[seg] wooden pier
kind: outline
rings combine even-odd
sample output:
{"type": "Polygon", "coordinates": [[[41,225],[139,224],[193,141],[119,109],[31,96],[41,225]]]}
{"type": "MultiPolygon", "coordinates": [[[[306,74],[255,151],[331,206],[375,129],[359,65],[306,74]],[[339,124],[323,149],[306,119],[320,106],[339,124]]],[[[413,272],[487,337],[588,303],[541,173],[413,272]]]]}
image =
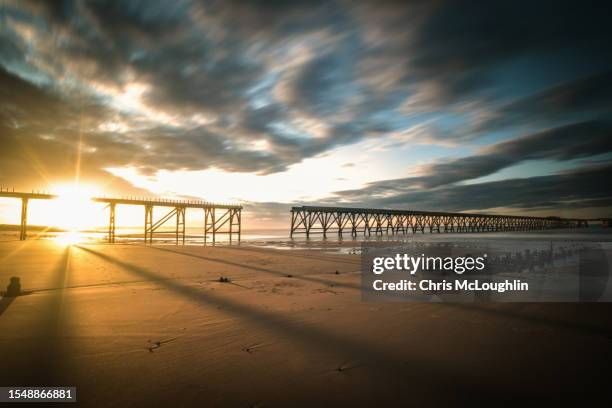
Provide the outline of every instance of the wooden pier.
{"type": "MultiPolygon", "coordinates": [[[[107,232],[108,242],[114,243],[116,238],[116,206],[121,205],[130,205],[143,206],[145,211],[144,230],[144,237],[145,243],[152,243],[154,235],[164,225],[175,219],[175,232],[176,243],[185,243],[186,233],[186,225],[185,218],[187,209],[198,209],[203,210],[204,225],[202,230],[204,243],[208,243],[208,235],[212,236],[212,243],[216,242],[217,234],[228,234],[231,242],[235,235],[239,243],[241,236],[241,218],[242,206],[238,205],[219,204],[203,201],[181,200],[170,200],[155,198],[119,198],[93,197],[91,201],[106,204],[109,209],[109,220],[107,232]],[[154,207],[170,208],[163,216],[156,220],[154,219],[154,207]]],[[[21,210],[20,240],[25,240],[27,236],[27,228],[28,202],[35,199],[51,200],[59,197],[57,195],[35,192],[16,192],[12,190],[0,189],[0,197],[20,199],[22,203],[21,210]]]]}
{"type": "Polygon", "coordinates": [[[402,234],[419,232],[424,233],[427,229],[430,233],[457,232],[482,232],[542,230],[556,228],[575,228],[588,227],[588,221],[581,219],[572,219],[556,217],[538,217],[484,214],[457,213],[383,209],[335,207],[302,206],[291,208],[291,238],[296,234],[303,234],[309,237],[313,234],[322,234],[325,238],[329,232],[334,232],[341,236],[345,232],[350,232],[352,236],[362,235],[402,234]]]}
{"type": "Polygon", "coordinates": [[[242,206],[236,205],[219,204],[202,201],[152,199],[140,198],[116,198],[94,197],[92,201],[106,204],[109,209],[108,241],[114,244],[116,235],[116,205],[132,205],[143,206],[145,210],[144,233],[145,243],[152,243],[154,234],[162,226],[175,219],[175,232],[176,242],[184,244],[186,235],[185,228],[185,217],[187,209],[200,209],[204,211],[203,242],[208,243],[208,234],[212,235],[212,243],[215,243],[217,234],[229,234],[230,242],[235,235],[239,243],[241,236],[241,218],[242,206]],[[154,219],[154,207],[170,208],[167,212],[158,219],[154,219]]]}

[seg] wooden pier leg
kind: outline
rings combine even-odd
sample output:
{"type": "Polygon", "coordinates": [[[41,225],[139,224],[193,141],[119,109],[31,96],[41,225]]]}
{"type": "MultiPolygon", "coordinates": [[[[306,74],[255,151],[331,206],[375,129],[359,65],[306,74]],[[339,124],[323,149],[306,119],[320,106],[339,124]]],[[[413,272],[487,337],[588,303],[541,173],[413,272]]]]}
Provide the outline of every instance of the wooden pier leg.
{"type": "Polygon", "coordinates": [[[231,209],[227,212],[229,212],[229,241],[231,244],[232,240],[234,216],[234,211],[236,211],[231,209]]]}
{"type": "Polygon", "coordinates": [[[186,234],[186,208],[182,208],[182,212],[181,210],[182,216],[182,242],[183,246],[185,244],[186,234]]]}
{"type": "Polygon", "coordinates": [[[27,236],[27,220],[28,202],[28,198],[23,197],[25,198],[22,198],[21,221],[20,232],[20,240],[26,240],[27,236]]]}
{"type": "Polygon", "coordinates": [[[115,233],[116,229],[115,218],[115,212],[116,204],[114,203],[110,203],[109,206],[109,222],[108,239],[109,243],[114,243],[115,241],[115,233]]]}
{"type": "Polygon", "coordinates": [[[153,221],[153,206],[151,205],[145,205],[145,244],[148,242],[152,244],[152,239],[153,233],[152,229],[153,221]]]}
{"type": "Polygon", "coordinates": [[[207,241],[208,223],[208,218],[209,210],[206,208],[204,208],[204,216],[205,214],[204,221],[204,245],[206,245],[207,241]]]}
{"type": "Polygon", "coordinates": [[[325,213],[321,213],[319,218],[322,223],[323,233],[323,237],[326,238],[327,236],[327,231],[328,227],[327,222],[328,221],[327,214],[325,213]]]}
{"type": "Polygon", "coordinates": [[[216,227],[215,212],[216,214],[215,208],[212,208],[211,212],[212,222],[213,240],[213,246],[216,242],[216,227]]]}
{"type": "Polygon", "coordinates": [[[240,243],[241,239],[241,209],[238,209],[238,243],[240,243]]]}
{"type": "Polygon", "coordinates": [[[176,214],[176,220],[175,239],[175,244],[178,245],[179,241],[179,231],[180,223],[181,209],[178,207],[175,208],[176,214]]]}

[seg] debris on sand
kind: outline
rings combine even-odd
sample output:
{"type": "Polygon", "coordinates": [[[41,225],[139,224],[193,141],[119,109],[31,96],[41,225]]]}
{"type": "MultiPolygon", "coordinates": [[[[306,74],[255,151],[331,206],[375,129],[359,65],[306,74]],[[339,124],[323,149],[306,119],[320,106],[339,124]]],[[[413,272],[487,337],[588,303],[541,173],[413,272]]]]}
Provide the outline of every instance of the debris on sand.
{"type": "Polygon", "coordinates": [[[340,274],[338,270],[336,270],[335,273],[337,275],[339,275],[340,274]]]}
{"type": "Polygon", "coordinates": [[[231,282],[230,278],[221,276],[219,279],[219,282],[222,283],[229,283],[231,282]]]}
{"type": "Polygon", "coordinates": [[[357,363],[349,364],[351,363],[347,363],[339,366],[334,370],[338,372],[343,372],[356,368],[360,367],[364,364],[357,363]]]}
{"type": "Polygon", "coordinates": [[[265,344],[258,343],[247,347],[242,348],[242,351],[244,351],[250,354],[252,354],[255,350],[265,346],[265,344]]]}
{"type": "Polygon", "coordinates": [[[149,338],[148,342],[148,346],[147,348],[151,354],[155,349],[160,348],[163,344],[176,340],[176,338],[171,338],[166,340],[151,341],[149,338]]]}

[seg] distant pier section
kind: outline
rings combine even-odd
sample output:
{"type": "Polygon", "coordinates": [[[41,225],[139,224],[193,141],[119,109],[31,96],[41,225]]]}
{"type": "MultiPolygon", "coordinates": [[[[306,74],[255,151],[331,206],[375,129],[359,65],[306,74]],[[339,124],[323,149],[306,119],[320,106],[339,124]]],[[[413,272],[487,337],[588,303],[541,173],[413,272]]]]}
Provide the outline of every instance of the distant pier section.
{"type": "MultiPolygon", "coordinates": [[[[229,234],[230,242],[235,236],[239,242],[241,237],[242,213],[243,206],[238,205],[220,204],[203,201],[187,200],[171,200],[155,198],[138,198],[132,197],[122,198],[92,197],[92,201],[105,204],[109,211],[109,220],[107,232],[108,242],[114,243],[116,236],[116,206],[121,205],[130,205],[143,206],[145,211],[144,230],[145,243],[152,243],[154,235],[164,225],[168,225],[174,219],[176,243],[185,243],[185,215],[187,209],[203,209],[204,220],[203,227],[203,241],[207,244],[209,234],[212,239],[212,243],[216,242],[217,234],[229,234]],[[154,207],[161,207],[168,210],[156,221],[154,214],[154,207]]],[[[2,188],[0,192],[0,197],[21,199],[20,240],[25,240],[27,236],[28,203],[32,200],[50,200],[58,198],[58,195],[36,192],[19,192],[2,188]]]]}
{"type": "Polygon", "coordinates": [[[336,207],[305,206],[291,208],[291,237],[297,234],[303,234],[308,237],[313,234],[322,234],[325,238],[328,233],[336,233],[340,236],[344,233],[350,233],[354,237],[360,235],[405,234],[410,232],[414,233],[427,231],[431,233],[470,232],[524,231],[560,228],[579,228],[588,227],[588,220],[553,217],[538,217],[506,215],[458,213],[384,209],[336,207]]]}

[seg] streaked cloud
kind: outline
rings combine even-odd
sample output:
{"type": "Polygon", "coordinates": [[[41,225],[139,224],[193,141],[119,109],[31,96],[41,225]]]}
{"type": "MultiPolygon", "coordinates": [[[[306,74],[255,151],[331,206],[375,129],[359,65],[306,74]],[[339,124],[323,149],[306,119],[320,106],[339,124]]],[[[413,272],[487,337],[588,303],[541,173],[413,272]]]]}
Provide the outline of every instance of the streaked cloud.
{"type": "MultiPolygon", "coordinates": [[[[147,192],[147,186],[186,195],[205,195],[188,187],[195,174],[215,174],[216,181],[328,177],[335,180],[313,190],[281,196],[287,202],[307,199],[340,200],[367,205],[442,205],[454,193],[454,209],[473,209],[473,199],[463,194],[479,187],[464,184],[526,162],[551,161],[565,164],[568,174],[524,174],[534,185],[508,180],[518,198],[509,200],[508,207],[539,206],[526,196],[536,185],[543,189],[539,201],[569,206],[568,196],[537,183],[547,177],[566,177],[586,159],[609,162],[612,95],[612,57],[608,50],[612,32],[606,16],[596,4],[491,2],[299,1],[295,2],[186,0],[172,2],[131,0],[119,2],[89,1],[6,1],[0,8],[0,183],[32,188],[57,178],[71,178],[78,166],[81,176],[121,191],[147,192]],[[389,170],[371,171],[371,179],[359,172],[369,163],[389,162],[389,170]],[[327,157],[338,164],[318,173],[309,163],[327,157]],[[348,149],[368,146],[360,157],[346,157],[348,149]],[[430,189],[431,200],[420,199],[418,189],[430,189]],[[160,186],[160,180],[175,177],[175,186],[160,186]]],[[[584,206],[606,206],[606,200],[585,191],[584,206]]],[[[479,208],[501,207],[500,199],[480,201],[479,208]]],[[[257,181],[259,187],[275,183],[257,181]]],[[[571,206],[579,207],[577,196],[571,206]]]]}

